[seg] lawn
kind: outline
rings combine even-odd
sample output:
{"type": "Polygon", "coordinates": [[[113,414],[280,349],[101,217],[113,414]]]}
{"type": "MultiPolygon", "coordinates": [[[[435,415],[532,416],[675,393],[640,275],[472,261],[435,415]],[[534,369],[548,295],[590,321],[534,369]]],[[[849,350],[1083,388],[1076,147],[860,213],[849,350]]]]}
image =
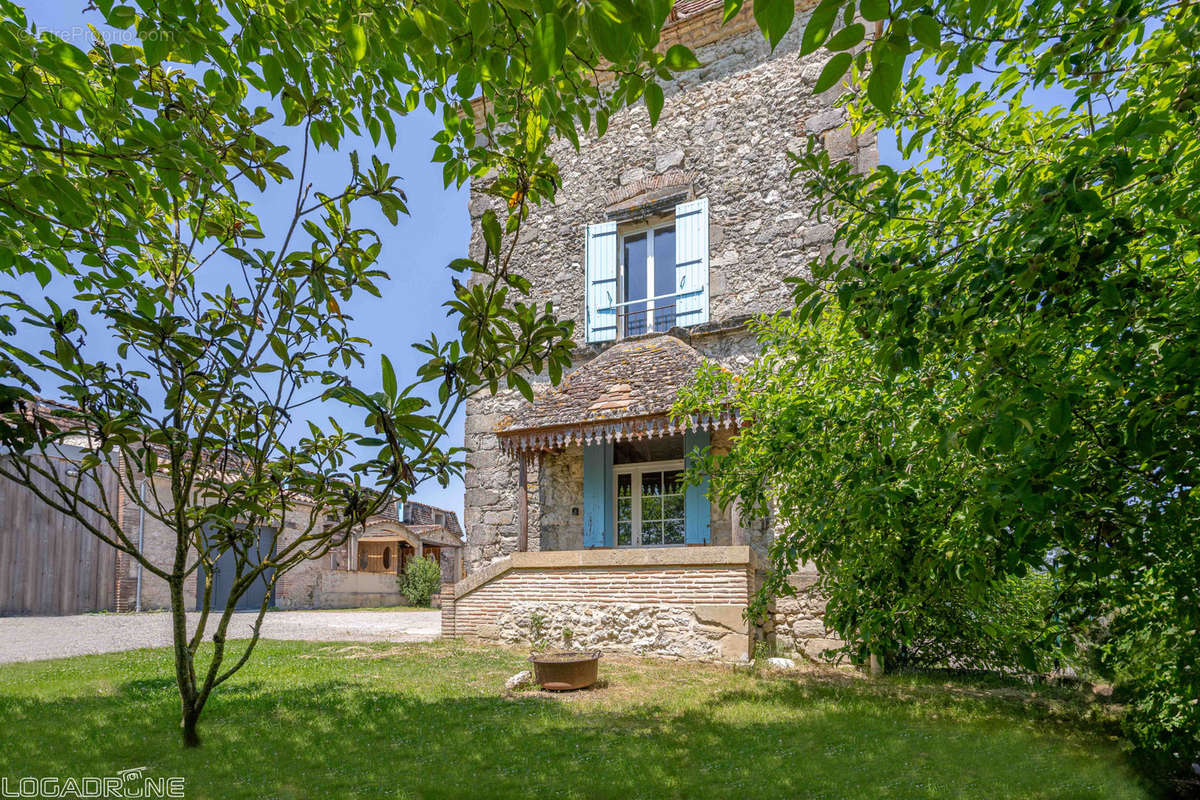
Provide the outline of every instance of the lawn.
{"type": "Polygon", "coordinates": [[[248,667],[213,698],[201,723],[202,749],[184,752],[178,743],[169,652],[157,650],[0,666],[0,776],[87,776],[145,765],[150,776],[184,776],[188,798],[726,797],[731,798],[1145,798],[1099,706],[1064,691],[900,676],[875,682],[841,674],[815,673],[786,678],[723,667],[649,660],[605,659],[601,688],[558,696],[531,692],[504,697],[502,681],[524,665],[521,652],[446,642],[371,646],[264,642],[248,667]]]}

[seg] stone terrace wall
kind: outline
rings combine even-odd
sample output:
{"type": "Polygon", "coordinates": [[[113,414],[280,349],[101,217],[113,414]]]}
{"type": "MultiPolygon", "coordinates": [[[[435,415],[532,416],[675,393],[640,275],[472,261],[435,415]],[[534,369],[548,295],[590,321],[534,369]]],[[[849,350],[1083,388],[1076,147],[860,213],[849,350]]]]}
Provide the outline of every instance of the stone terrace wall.
{"type": "Polygon", "coordinates": [[[442,595],[443,635],[509,643],[528,643],[542,639],[554,646],[565,644],[563,630],[571,630],[570,646],[680,658],[743,661],[749,659],[752,641],[748,624],[743,618],[753,583],[755,557],[748,546],[527,553],[518,553],[460,582],[442,595]]]}
{"type": "MultiPolygon", "coordinates": [[[[810,12],[800,8],[791,32],[772,53],[747,10],[730,24],[735,33],[715,41],[720,12],[692,18],[664,33],[664,44],[681,38],[693,47],[703,66],[683,74],[664,87],[666,100],[657,126],[651,127],[643,104],[615,114],[603,139],[583,139],[578,153],[565,141],[551,146],[563,181],[553,205],[534,209],[522,230],[522,241],[511,266],[531,281],[537,301],[552,301],[557,313],[584,331],[584,226],[604,220],[610,194],[671,171],[683,170],[695,176],[695,193],[710,200],[710,324],[692,330],[692,344],[703,354],[735,368],[755,355],[753,338],[734,322],[754,313],[779,309],[790,304],[786,277],[804,274],[808,261],[831,245],[832,227],[815,219],[800,182],[789,179],[790,164],[785,151],[801,148],[808,133],[819,135],[834,159],[850,159],[861,170],[877,161],[874,138],[855,140],[842,126],[842,112],[831,107],[840,89],[814,96],[812,89],[828,54],[798,55],[800,38],[810,12]]],[[[468,575],[515,550],[517,462],[499,452],[493,427],[525,400],[511,389],[493,397],[484,393],[467,400],[464,444],[468,448],[464,512],[467,541],[464,557],[468,575]]],[[[567,473],[543,495],[536,470],[530,470],[530,550],[548,549],[575,536],[575,523],[558,504],[561,490],[578,478],[567,473]]],[[[476,183],[469,205],[473,223],[497,200],[480,192],[476,183]]],[[[473,224],[472,256],[480,259],[484,247],[479,224],[473,224]]],[[[599,349],[581,347],[574,358],[577,367],[596,355],[599,349]]],[[[534,380],[534,392],[545,390],[544,378],[534,380]]]]}
{"type": "Polygon", "coordinates": [[[827,630],[824,620],[826,600],[814,587],[817,577],[816,570],[807,566],[788,578],[788,582],[794,591],[794,595],[776,597],[769,620],[763,629],[768,642],[774,645],[774,650],[781,654],[800,654],[815,659],[820,657],[825,651],[841,647],[843,643],[834,632],[827,630]]]}

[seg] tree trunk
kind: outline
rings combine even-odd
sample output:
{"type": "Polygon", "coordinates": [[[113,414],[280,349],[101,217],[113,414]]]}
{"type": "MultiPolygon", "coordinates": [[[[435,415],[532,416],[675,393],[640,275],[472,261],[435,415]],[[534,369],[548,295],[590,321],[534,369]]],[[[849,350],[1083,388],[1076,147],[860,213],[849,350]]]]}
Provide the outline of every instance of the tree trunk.
{"type": "Polygon", "coordinates": [[[181,722],[181,726],[183,743],[186,748],[192,748],[199,747],[201,742],[197,729],[197,724],[199,716],[199,711],[191,710],[185,708],[181,722]]]}
{"type": "Polygon", "coordinates": [[[200,741],[197,729],[197,724],[201,710],[197,705],[198,698],[193,658],[187,642],[186,612],[183,593],[183,583],[181,579],[173,578],[169,581],[171,604],[173,643],[177,685],[181,703],[181,726],[184,747],[199,747],[200,741]]]}

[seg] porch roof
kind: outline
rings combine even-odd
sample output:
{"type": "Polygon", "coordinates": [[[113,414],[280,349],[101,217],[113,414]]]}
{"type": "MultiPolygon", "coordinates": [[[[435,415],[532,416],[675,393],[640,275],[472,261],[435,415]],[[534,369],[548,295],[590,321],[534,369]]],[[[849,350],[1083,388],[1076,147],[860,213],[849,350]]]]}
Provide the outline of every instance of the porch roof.
{"type": "Polygon", "coordinates": [[[670,413],[678,393],[696,374],[707,360],[694,349],[673,335],[663,334],[621,341],[564,377],[558,386],[549,388],[513,414],[501,420],[496,429],[502,448],[512,452],[553,449],[567,445],[673,435],[689,430],[731,427],[735,422],[730,414],[688,420],[681,424],[671,422],[670,413]]]}

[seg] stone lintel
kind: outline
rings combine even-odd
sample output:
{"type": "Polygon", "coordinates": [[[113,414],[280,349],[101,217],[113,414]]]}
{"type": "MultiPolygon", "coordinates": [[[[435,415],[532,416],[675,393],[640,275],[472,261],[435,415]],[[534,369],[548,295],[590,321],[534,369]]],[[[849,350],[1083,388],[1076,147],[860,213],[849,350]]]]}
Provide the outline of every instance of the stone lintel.
{"type": "Polygon", "coordinates": [[[698,604],[693,607],[693,614],[701,624],[714,625],[736,633],[749,634],[749,624],[743,615],[746,610],[746,605],[730,605],[698,604]]]}

